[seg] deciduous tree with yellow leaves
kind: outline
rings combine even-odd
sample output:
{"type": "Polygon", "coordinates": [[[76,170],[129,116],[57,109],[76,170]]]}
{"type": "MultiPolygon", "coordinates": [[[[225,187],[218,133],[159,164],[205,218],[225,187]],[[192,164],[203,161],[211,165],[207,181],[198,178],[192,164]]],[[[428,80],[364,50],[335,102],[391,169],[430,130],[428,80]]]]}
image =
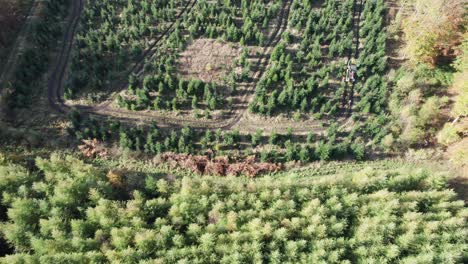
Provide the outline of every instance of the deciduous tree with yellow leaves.
{"type": "Polygon", "coordinates": [[[405,52],[411,62],[416,63],[427,63],[433,65],[437,63],[437,58],[442,55],[446,56],[452,53],[455,46],[459,45],[462,38],[459,30],[462,25],[467,23],[464,19],[464,0],[415,0],[413,3],[408,5],[412,10],[404,20],[403,25],[404,38],[406,43],[405,52]]]}

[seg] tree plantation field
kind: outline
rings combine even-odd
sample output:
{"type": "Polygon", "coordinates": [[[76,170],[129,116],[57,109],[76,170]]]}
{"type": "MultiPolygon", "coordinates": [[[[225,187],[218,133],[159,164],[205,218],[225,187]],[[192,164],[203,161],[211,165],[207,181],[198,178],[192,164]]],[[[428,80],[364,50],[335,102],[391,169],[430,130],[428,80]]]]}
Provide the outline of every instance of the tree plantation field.
{"type": "Polygon", "coordinates": [[[71,156],[54,154],[49,158],[37,158],[35,164],[28,169],[2,158],[0,168],[0,190],[2,194],[1,229],[11,253],[0,260],[4,263],[421,263],[466,263],[467,211],[462,201],[457,201],[454,192],[447,188],[447,175],[410,164],[385,163],[337,166],[340,172],[329,174],[332,164],[317,175],[314,169],[306,169],[252,179],[245,178],[201,176],[138,165],[134,172],[129,165],[125,171],[108,162],[91,165],[71,156]]]}
{"type": "Polygon", "coordinates": [[[44,0],[0,0],[0,59],[0,107],[0,264],[174,263],[383,264],[455,264],[468,263],[467,185],[468,161],[468,107],[467,86],[468,22],[464,0],[44,0]]]}
{"type": "Polygon", "coordinates": [[[363,159],[371,149],[379,152],[388,151],[398,130],[392,128],[386,108],[388,95],[386,74],[387,68],[385,51],[387,38],[386,25],[383,19],[386,14],[386,1],[345,0],[341,1],[283,0],[150,1],[91,1],[83,5],[79,16],[75,18],[76,31],[70,42],[69,65],[56,75],[58,80],[49,87],[49,99],[58,110],[69,115],[68,134],[78,140],[97,139],[108,148],[116,146],[125,151],[145,152],[150,155],[171,151],[180,153],[243,156],[253,156],[264,161],[307,161],[352,158],[363,159]],[[347,63],[357,66],[357,80],[345,82],[347,63]],[[282,117],[286,122],[274,120],[282,117]]]}
{"type": "Polygon", "coordinates": [[[51,0],[43,3],[35,2],[33,6],[41,6],[40,15],[32,25],[26,51],[15,57],[17,67],[11,67],[12,77],[0,97],[2,113],[1,119],[13,123],[17,131],[27,131],[20,136],[10,128],[0,132],[8,143],[24,140],[33,145],[36,140],[27,139],[40,134],[44,145],[49,138],[71,145],[76,148],[86,140],[98,140],[99,145],[108,150],[144,153],[149,157],[166,152],[176,152],[180,154],[239,157],[275,162],[301,162],[393,156],[408,149],[440,145],[443,149],[462,140],[465,136],[463,95],[456,99],[456,93],[463,93],[463,58],[467,52],[463,44],[464,24],[460,0],[435,0],[433,5],[423,1],[343,0],[166,0],[150,1],[122,0],[92,1],[51,0]],[[408,27],[414,22],[421,34],[420,38],[408,27]],[[424,21],[429,21],[435,30],[431,34],[424,26],[424,21]],[[426,48],[424,39],[433,39],[426,48]],[[415,49],[422,49],[419,60],[415,49]],[[439,24],[433,17],[443,17],[439,24]],[[448,89],[454,83],[453,92],[448,89]],[[446,124],[443,132],[437,133],[446,124]]]}
{"type": "MultiPolygon", "coordinates": [[[[273,17],[277,16],[281,1],[241,1],[234,2],[228,1],[171,1],[160,1],[160,3],[135,1],[106,2],[91,4],[86,7],[83,20],[90,22],[78,33],[76,46],[78,52],[73,61],[71,87],[70,94],[74,90],[80,91],[86,86],[96,90],[109,90],[109,85],[103,82],[125,68],[125,62],[133,61],[137,64],[130,76],[125,76],[118,87],[128,82],[128,92],[122,97],[118,98],[118,105],[134,110],[151,109],[156,110],[163,109],[176,110],[186,106],[208,105],[211,110],[217,109],[222,99],[229,96],[228,92],[221,98],[221,87],[213,83],[205,83],[199,79],[183,78],[178,77],[177,64],[183,62],[178,60],[179,55],[186,49],[190,42],[206,37],[232,42],[222,45],[231,45],[239,41],[255,44],[263,41],[267,32],[260,32],[259,25],[264,31],[268,31],[268,26],[273,17]],[[96,12],[103,9],[111,12],[96,12]],[[100,34],[105,32],[110,34],[100,34]]],[[[203,63],[206,71],[210,71],[208,63],[216,64],[216,61],[203,63]]],[[[240,63],[246,63],[247,50],[245,50],[240,63]]]]}
{"type": "Polygon", "coordinates": [[[367,1],[353,0],[333,1],[297,0],[250,0],[185,1],[169,0],[165,1],[108,1],[90,2],[85,5],[80,18],[72,49],[71,60],[63,91],[65,102],[79,109],[105,116],[150,120],[171,125],[182,125],[229,130],[234,127],[243,128],[242,122],[248,113],[256,118],[285,116],[298,122],[296,126],[301,127],[301,121],[310,120],[315,123],[308,129],[320,131],[320,121],[326,126],[336,121],[342,122],[354,113],[353,120],[364,123],[370,118],[385,118],[385,111],[387,90],[385,49],[387,36],[383,19],[386,7],[384,1],[367,1]],[[357,83],[344,81],[348,62],[358,66],[357,83]]]}

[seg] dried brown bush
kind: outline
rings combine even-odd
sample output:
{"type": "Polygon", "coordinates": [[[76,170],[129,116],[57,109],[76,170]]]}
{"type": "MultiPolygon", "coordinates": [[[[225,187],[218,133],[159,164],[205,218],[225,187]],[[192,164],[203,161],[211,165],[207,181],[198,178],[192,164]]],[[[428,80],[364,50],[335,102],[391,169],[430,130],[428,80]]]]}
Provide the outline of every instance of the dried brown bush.
{"type": "Polygon", "coordinates": [[[85,157],[92,158],[98,157],[103,158],[107,158],[109,154],[107,149],[104,145],[104,144],[100,142],[96,139],[91,139],[93,140],[82,140],[83,144],[79,146],[78,147],[78,148],[85,157]]]}
{"type": "Polygon", "coordinates": [[[218,157],[211,159],[207,156],[199,156],[187,154],[178,154],[169,152],[160,155],[153,159],[153,162],[159,164],[165,163],[172,167],[186,168],[198,174],[209,175],[217,175],[221,176],[232,175],[234,176],[245,175],[249,177],[254,177],[260,174],[273,172],[277,172],[283,168],[282,164],[278,164],[265,162],[256,162],[255,157],[251,156],[241,160],[230,162],[227,157],[218,157]]]}

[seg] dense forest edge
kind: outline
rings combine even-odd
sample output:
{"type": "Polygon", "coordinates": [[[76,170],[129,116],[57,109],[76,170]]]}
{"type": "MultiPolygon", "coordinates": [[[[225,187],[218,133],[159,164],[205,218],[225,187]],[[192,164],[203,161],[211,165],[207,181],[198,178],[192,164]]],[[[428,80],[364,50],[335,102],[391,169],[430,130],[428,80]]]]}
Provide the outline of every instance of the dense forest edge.
{"type": "Polygon", "coordinates": [[[446,184],[451,175],[441,170],[435,171],[424,166],[398,162],[353,164],[317,169],[305,169],[269,175],[259,178],[198,176],[186,171],[177,172],[142,164],[135,166],[139,171],[120,169],[111,162],[90,164],[72,156],[57,153],[48,158],[38,158],[28,164],[15,163],[3,155],[0,161],[0,190],[3,195],[1,232],[13,251],[0,260],[4,263],[247,263],[257,262],[280,263],[352,263],[366,261],[412,263],[420,261],[431,263],[466,263],[467,238],[466,217],[468,212],[463,201],[458,201],[455,194],[446,184]]]}

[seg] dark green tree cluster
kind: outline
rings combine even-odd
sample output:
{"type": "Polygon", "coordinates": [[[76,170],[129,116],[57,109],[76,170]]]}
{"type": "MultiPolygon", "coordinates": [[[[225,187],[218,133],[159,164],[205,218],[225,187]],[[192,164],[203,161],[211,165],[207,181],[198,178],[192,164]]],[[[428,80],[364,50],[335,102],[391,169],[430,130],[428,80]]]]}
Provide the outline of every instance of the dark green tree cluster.
{"type": "Polygon", "coordinates": [[[358,87],[357,91],[359,96],[356,108],[365,113],[380,113],[384,110],[387,103],[388,92],[387,87],[387,83],[384,75],[387,64],[387,58],[385,52],[386,48],[387,34],[384,25],[385,9],[385,1],[379,0],[377,1],[366,1],[364,5],[363,16],[364,21],[360,33],[363,38],[363,47],[359,55],[359,65],[358,76],[362,76],[363,84],[358,87]]]}
{"type": "Polygon", "coordinates": [[[290,51],[286,47],[293,41],[290,33],[286,31],[281,41],[275,48],[271,55],[269,68],[258,83],[256,89],[256,97],[249,107],[252,112],[268,115],[273,115],[285,111],[315,112],[319,118],[325,114],[334,115],[338,113],[340,100],[344,92],[344,85],[330,85],[330,79],[341,80],[343,74],[344,62],[337,63],[335,58],[342,58],[348,55],[347,51],[352,48],[353,41],[352,18],[353,0],[343,2],[331,1],[325,1],[321,9],[314,9],[311,1],[297,1],[293,2],[290,20],[290,24],[302,33],[302,38],[298,39],[299,49],[290,51]]]}
{"type": "Polygon", "coordinates": [[[271,263],[364,263],[376,261],[383,263],[466,263],[467,238],[466,233],[466,210],[463,201],[457,201],[455,193],[446,187],[447,179],[430,171],[405,168],[386,170],[359,170],[345,173],[314,176],[311,170],[302,171],[300,176],[286,173],[272,177],[249,179],[242,177],[232,178],[168,175],[164,172],[138,173],[107,171],[114,168],[92,166],[70,156],[53,155],[50,159],[37,158],[32,171],[5,161],[0,162],[0,188],[3,210],[0,231],[14,251],[0,259],[2,263],[244,263],[264,262],[271,263]]]}
{"type": "Polygon", "coordinates": [[[102,89],[110,81],[114,81],[115,77],[124,70],[132,63],[141,59],[142,53],[151,43],[147,39],[153,39],[160,35],[175,19],[178,11],[182,10],[186,6],[186,1],[165,0],[161,1],[117,0],[118,1],[106,0],[102,1],[92,1],[86,4],[81,20],[79,31],[76,35],[75,48],[76,52],[72,59],[71,69],[73,73],[69,88],[66,93],[69,97],[75,92],[85,87],[97,90],[102,89]]]}
{"type": "Polygon", "coordinates": [[[362,160],[366,158],[366,148],[364,142],[360,137],[363,134],[357,134],[356,131],[349,133],[345,132],[339,127],[337,123],[332,123],[326,131],[326,134],[323,136],[310,132],[305,139],[299,138],[294,138],[292,129],[286,134],[278,134],[274,132],[270,134],[267,140],[259,140],[261,131],[251,136],[252,141],[252,145],[269,144],[270,148],[263,149],[260,154],[260,159],[264,161],[286,162],[293,161],[300,161],[305,163],[313,161],[318,161],[341,160],[347,158],[352,158],[356,160],[362,160]]]}
{"type": "MultiPolygon", "coordinates": [[[[373,148],[378,147],[375,145],[383,139],[383,138],[394,130],[391,120],[391,115],[381,114],[379,115],[372,115],[367,117],[363,122],[359,122],[354,125],[352,129],[349,133],[348,137],[357,138],[364,138],[368,140],[371,144],[373,148]]],[[[357,115],[354,115],[355,118],[357,115]]]]}
{"type": "Polygon", "coordinates": [[[166,152],[187,153],[196,154],[203,153],[208,149],[220,151],[221,148],[230,149],[236,148],[241,141],[241,137],[238,131],[231,131],[223,132],[219,130],[213,132],[209,130],[202,132],[196,131],[188,127],[183,128],[180,131],[174,130],[169,131],[160,129],[155,122],[151,123],[148,127],[128,127],[121,124],[120,122],[111,120],[107,121],[99,120],[93,117],[84,118],[77,112],[72,112],[69,117],[71,125],[68,130],[69,134],[78,140],[93,139],[108,142],[116,141],[121,149],[144,152],[148,154],[160,154],[166,152]]]}
{"type": "Polygon", "coordinates": [[[97,119],[92,116],[86,118],[81,115],[76,111],[72,111],[69,116],[70,124],[68,131],[69,134],[78,140],[93,139],[97,139],[103,141],[105,141],[113,139],[113,135],[117,134],[121,128],[121,123],[118,121],[113,121],[103,122],[97,119]]]}
{"type": "MultiPolygon", "coordinates": [[[[173,72],[171,73],[166,71],[164,74],[154,75],[146,75],[141,83],[132,76],[130,78],[127,97],[119,96],[116,101],[120,107],[124,107],[131,110],[144,110],[148,109],[157,110],[171,110],[175,111],[181,109],[196,109],[203,108],[211,110],[217,109],[224,100],[220,91],[221,87],[214,83],[206,83],[199,80],[185,80],[175,77],[173,72]]],[[[170,69],[170,63],[168,60],[168,64],[164,64],[165,69],[170,69]]]]}
{"type": "Polygon", "coordinates": [[[52,45],[57,39],[61,35],[62,29],[59,22],[65,17],[68,12],[68,8],[71,1],[67,0],[52,0],[45,2],[42,16],[35,25],[32,37],[32,46],[27,48],[18,59],[19,62],[14,75],[12,84],[13,92],[8,99],[8,101],[11,107],[25,107],[32,103],[31,100],[32,95],[36,94],[39,79],[45,72],[49,64],[49,58],[48,54],[51,50],[52,45]]]}
{"type": "Polygon", "coordinates": [[[256,45],[264,45],[266,37],[263,31],[267,29],[271,19],[277,16],[282,3],[280,0],[269,1],[257,0],[243,0],[239,1],[223,0],[215,1],[203,1],[197,5],[192,17],[188,18],[190,35],[194,38],[204,36],[211,38],[215,38],[220,37],[226,41],[239,42],[243,45],[245,44],[256,45]],[[241,23],[235,22],[237,20],[243,21],[241,23]]]}
{"type": "Polygon", "coordinates": [[[160,130],[154,122],[148,129],[138,128],[121,129],[118,136],[119,140],[119,146],[124,149],[139,151],[143,151],[149,154],[160,154],[166,152],[186,153],[195,154],[204,153],[208,150],[214,151],[216,155],[217,151],[237,149],[241,141],[241,136],[237,130],[223,132],[219,130],[214,131],[208,130],[204,132],[195,131],[189,127],[185,127],[179,131],[173,130],[169,132],[160,130]]]}
{"type": "Polygon", "coordinates": [[[140,151],[150,154],[159,154],[165,152],[190,153],[194,153],[196,135],[194,131],[188,127],[181,129],[178,134],[174,129],[170,134],[163,134],[154,122],[149,129],[145,130],[138,128],[122,129],[119,133],[119,146],[124,149],[140,151]]]}
{"type": "Polygon", "coordinates": [[[122,150],[128,150],[146,153],[152,155],[168,152],[196,154],[203,154],[208,151],[217,156],[240,150],[243,155],[252,155],[252,148],[258,148],[257,159],[264,161],[278,162],[301,161],[305,163],[315,161],[341,160],[347,158],[352,158],[356,160],[362,160],[366,158],[367,149],[362,138],[373,138],[374,142],[379,142],[385,136],[388,131],[382,128],[388,120],[381,118],[371,118],[366,122],[355,126],[351,132],[345,132],[336,123],[332,123],[327,130],[325,137],[311,132],[305,138],[293,136],[293,129],[284,134],[273,132],[267,136],[263,135],[263,131],[259,130],[252,134],[241,135],[238,130],[227,131],[217,130],[196,131],[188,127],[179,130],[161,130],[155,122],[146,127],[127,127],[116,121],[105,121],[92,118],[84,118],[74,111],[70,116],[71,125],[68,130],[70,135],[78,140],[95,139],[109,143],[116,142],[122,150]]]}

